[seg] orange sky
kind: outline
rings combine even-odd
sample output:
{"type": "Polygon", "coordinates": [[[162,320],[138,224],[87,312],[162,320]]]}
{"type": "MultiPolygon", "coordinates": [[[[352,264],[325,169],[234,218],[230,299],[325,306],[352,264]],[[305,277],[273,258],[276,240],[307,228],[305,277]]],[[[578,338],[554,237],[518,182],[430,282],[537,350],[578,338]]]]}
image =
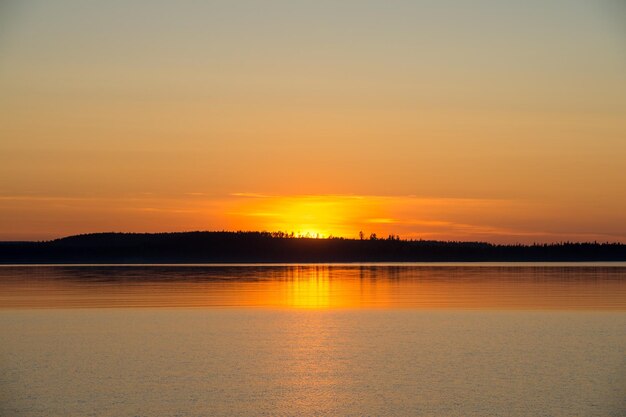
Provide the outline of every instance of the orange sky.
{"type": "Polygon", "coordinates": [[[278,230],[355,237],[359,230],[415,238],[521,242],[575,240],[626,241],[626,44],[625,8],[612,1],[492,2],[414,1],[225,2],[54,2],[31,0],[0,5],[0,240],[41,239],[95,231],[278,230]]]}

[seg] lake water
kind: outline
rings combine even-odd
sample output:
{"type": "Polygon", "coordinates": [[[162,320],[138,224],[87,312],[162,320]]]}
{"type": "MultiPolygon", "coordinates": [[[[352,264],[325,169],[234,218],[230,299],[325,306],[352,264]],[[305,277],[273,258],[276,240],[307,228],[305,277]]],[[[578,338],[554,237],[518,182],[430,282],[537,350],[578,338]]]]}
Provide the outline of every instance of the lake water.
{"type": "Polygon", "coordinates": [[[626,263],[598,264],[425,264],[105,266],[0,266],[0,416],[434,416],[626,416],[626,263]]]}

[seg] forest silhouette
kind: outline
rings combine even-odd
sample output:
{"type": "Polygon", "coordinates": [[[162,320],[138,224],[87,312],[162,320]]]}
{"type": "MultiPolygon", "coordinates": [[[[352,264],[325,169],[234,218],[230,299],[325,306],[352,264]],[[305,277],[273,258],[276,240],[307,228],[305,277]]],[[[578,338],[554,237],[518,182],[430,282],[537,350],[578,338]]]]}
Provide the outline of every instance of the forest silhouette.
{"type": "Polygon", "coordinates": [[[358,239],[331,237],[325,238],[305,237],[283,232],[220,232],[136,233],[100,233],[76,235],[49,241],[35,242],[0,242],[0,264],[52,263],[195,263],[310,262],[443,262],[460,261],[464,262],[495,261],[626,261],[626,245],[621,243],[575,242],[524,245],[518,244],[495,244],[480,242],[417,240],[404,240],[393,234],[381,239],[375,234],[367,236],[360,232],[358,239]]]}

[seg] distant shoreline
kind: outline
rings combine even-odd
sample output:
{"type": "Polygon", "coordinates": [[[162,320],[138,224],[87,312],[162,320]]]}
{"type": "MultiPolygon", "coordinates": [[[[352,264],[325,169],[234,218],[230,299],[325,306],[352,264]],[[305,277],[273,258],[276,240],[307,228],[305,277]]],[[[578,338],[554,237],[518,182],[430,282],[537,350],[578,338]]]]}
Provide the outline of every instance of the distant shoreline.
{"type": "Polygon", "coordinates": [[[528,245],[504,245],[481,242],[452,242],[417,240],[402,240],[392,236],[386,239],[296,238],[264,232],[181,232],[177,233],[100,233],[71,236],[46,242],[0,242],[0,264],[131,264],[256,264],[330,263],[431,262],[435,263],[458,262],[476,263],[485,262],[607,262],[626,261],[626,243],[578,243],[570,242],[528,245]]]}
{"type": "Polygon", "coordinates": [[[456,262],[452,261],[430,262],[415,262],[407,261],[405,262],[262,262],[216,263],[212,262],[200,263],[0,263],[0,268],[25,267],[41,268],[54,267],[61,267],[126,268],[223,268],[276,268],[309,267],[348,268],[352,267],[373,268],[442,268],[533,268],[626,268],[626,261],[498,261],[456,262]]]}

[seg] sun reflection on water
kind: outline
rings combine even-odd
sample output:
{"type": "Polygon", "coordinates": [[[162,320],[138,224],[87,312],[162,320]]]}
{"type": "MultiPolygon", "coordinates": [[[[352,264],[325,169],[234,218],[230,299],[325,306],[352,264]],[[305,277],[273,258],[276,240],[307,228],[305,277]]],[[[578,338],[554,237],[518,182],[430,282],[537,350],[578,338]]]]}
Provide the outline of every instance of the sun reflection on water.
{"type": "Polygon", "coordinates": [[[301,265],[224,266],[110,266],[0,267],[0,308],[167,307],[255,307],[317,310],[347,308],[492,309],[610,309],[624,310],[626,289],[624,282],[624,267],[591,266],[587,267],[555,267],[535,266],[513,267],[490,266],[346,265],[301,265]]]}
{"type": "Polygon", "coordinates": [[[331,306],[331,281],[329,275],[329,269],[320,267],[302,269],[298,268],[295,272],[294,277],[288,281],[286,286],[287,298],[287,304],[292,307],[299,308],[323,308],[331,306]]]}

